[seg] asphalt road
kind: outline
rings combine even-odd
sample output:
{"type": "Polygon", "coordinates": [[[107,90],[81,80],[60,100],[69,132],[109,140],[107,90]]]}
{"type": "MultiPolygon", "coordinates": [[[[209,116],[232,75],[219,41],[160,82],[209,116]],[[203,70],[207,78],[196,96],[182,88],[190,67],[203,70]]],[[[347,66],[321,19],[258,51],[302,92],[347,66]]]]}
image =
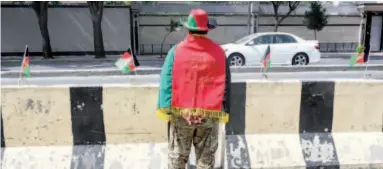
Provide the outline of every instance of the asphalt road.
{"type": "MultiPolygon", "coordinates": [[[[34,63],[32,60],[30,64],[30,70],[35,71],[45,70],[43,71],[54,70],[56,71],[61,70],[65,70],[88,69],[95,69],[112,68],[116,67],[114,66],[115,60],[109,60],[105,61],[101,60],[95,60],[90,62],[81,61],[61,62],[42,62],[34,63]]],[[[309,65],[322,65],[326,66],[331,65],[349,65],[349,59],[341,58],[322,58],[321,62],[309,65]]],[[[16,71],[20,70],[20,62],[1,62],[1,71],[3,72],[12,71],[16,71]]],[[[144,61],[140,61],[140,68],[158,68],[162,67],[163,61],[159,60],[146,60],[144,61]]],[[[383,57],[372,57],[369,63],[374,64],[383,64],[383,57]]]]}
{"type": "MultiPolygon", "coordinates": [[[[158,84],[159,80],[159,75],[143,75],[141,76],[100,76],[78,77],[70,77],[30,78],[27,80],[29,85],[47,86],[54,85],[62,85],[85,86],[98,86],[108,84],[133,84],[137,85],[148,84],[158,84]]],[[[358,79],[362,78],[375,79],[383,79],[383,71],[368,71],[369,76],[364,78],[364,71],[357,71],[355,72],[297,72],[275,73],[268,73],[268,79],[271,80],[293,79],[298,80],[318,80],[341,79],[358,79]]],[[[266,79],[259,73],[232,73],[232,82],[241,82],[249,80],[266,79]]],[[[18,78],[1,78],[1,86],[8,85],[18,85],[18,78]]]]}

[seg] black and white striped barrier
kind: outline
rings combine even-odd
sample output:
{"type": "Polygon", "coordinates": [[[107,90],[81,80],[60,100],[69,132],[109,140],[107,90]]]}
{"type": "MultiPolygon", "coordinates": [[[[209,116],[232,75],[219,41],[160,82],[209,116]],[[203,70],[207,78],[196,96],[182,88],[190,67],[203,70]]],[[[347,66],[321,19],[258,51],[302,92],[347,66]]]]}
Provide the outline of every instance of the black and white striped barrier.
{"type": "MultiPolygon", "coordinates": [[[[232,84],[232,109],[231,120],[226,126],[222,126],[220,147],[216,155],[216,168],[329,168],[343,168],[347,167],[364,168],[383,168],[383,81],[369,80],[288,81],[253,81],[232,84]]],[[[1,138],[2,151],[1,156],[3,169],[23,168],[52,169],[76,168],[97,169],[122,169],[167,168],[167,123],[158,120],[154,113],[157,101],[157,86],[106,85],[108,86],[80,87],[67,86],[33,87],[2,86],[1,112],[1,138]]]]}

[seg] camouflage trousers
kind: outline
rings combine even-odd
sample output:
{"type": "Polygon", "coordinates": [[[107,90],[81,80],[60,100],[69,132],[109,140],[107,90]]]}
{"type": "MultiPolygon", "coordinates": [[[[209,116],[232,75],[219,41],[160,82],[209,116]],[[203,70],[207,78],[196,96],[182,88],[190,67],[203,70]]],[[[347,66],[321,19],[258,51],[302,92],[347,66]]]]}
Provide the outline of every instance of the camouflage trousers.
{"type": "Polygon", "coordinates": [[[170,122],[169,139],[168,165],[168,169],[185,169],[189,156],[191,149],[192,143],[195,149],[197,169],[213,169],[215,160],[215,153],[218,147],[218,135],[219,123],[215,121],[210,120],[206,120],[200,125],[193,125],[189,126],[183,119],[177,118],[170,122]]]}

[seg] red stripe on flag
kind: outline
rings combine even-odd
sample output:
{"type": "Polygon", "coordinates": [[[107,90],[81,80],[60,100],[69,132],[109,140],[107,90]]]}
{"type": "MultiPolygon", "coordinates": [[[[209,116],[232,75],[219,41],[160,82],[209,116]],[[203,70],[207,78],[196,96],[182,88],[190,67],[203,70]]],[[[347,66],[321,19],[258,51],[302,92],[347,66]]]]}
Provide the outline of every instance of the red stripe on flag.
{"type": "Polygon", "coordinates": [[[127,52],[125,52],[122,56],[123,59],[128,59],[132,56],[127,52]]]}
{"type": "Polygon", "coordinates": [[[364,55],[363,57],[364,52],[361,52],[361,54],[360,52],[356,61],[356,63],[364,63],[364,55]]]}
{"type": "Polygon", "coordinates": [[[25,59],[23,64],[23,68],[27,67],[29,65],[30,61],[29,56],[25,56],[25,59]]]}
{"type": "Polygon", "coordinates": [[[263,60],[263,67],[266,68],[267,66],[267,61],[270,60],[270,52],[263,60]]]}

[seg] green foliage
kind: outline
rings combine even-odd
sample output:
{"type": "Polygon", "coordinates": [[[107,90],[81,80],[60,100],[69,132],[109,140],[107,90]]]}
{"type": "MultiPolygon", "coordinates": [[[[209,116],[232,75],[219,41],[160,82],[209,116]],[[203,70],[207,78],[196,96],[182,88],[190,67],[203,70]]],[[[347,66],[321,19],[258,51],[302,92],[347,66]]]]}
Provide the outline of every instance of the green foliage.
{"type": "Polygon", "coordinates": [[[180,22],[172,20],[170,20],[170,27],[168,29],[169,32],[173,32],[178,31],[181,26],[180,22]]]}
{"type": "Polygon", "coordinates": [[[48,3],[55,7],[60,6],[61,2],[60,4],[60,1],[51,1],[48,3]]]}
{"type": "Polygon", "coordinates": [[[113,6],[113,5],[120,6],[130,6],[133,1],[104,1],[104,5],[113,6]]]}
{"type": "Polygon", "coordinates": [[[279,24],[285,19],[289,16],[290,16],[293,11],[297,8],[300,3],[300,1],[270,1],[273,7],[274,12],[274,16],[276,23],[275,21],[274,31],[276,32],[278,29],[279,24]],[[288,8],[289,9],[287,13],[283,15],[280,15],[279,11],[279,7],[284,4],[287,4],[288,8]]]}
{"type": "Polygon", "coordinates": [[[310,11],[306,11],[304,15],[304,19],[303,23],[305,24],[307,28],[311,30],[320,31],[326,26],[328,22],[327,20],[328,16],[326,14],[326,9],[322,6],[321,2],[315,1],[311,2],[310,3],[310,11]]]}

